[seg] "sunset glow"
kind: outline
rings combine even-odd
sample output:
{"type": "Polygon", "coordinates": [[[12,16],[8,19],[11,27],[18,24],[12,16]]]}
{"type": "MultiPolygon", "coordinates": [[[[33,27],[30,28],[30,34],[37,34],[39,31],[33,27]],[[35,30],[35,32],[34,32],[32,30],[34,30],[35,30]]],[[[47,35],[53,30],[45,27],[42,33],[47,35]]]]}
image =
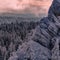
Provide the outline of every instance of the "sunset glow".
{"type": "Polygon", "coordinates": [[[51,6],[52,0],[0,0],[0,12],[11,12],[9,11],[14,12],[15,11],[21,13],[21,12],[25,12],[27,10],[30,12],[37,14],[40,13],[47,13],[47,11],[48,11],[50,4],[51,6]]]}

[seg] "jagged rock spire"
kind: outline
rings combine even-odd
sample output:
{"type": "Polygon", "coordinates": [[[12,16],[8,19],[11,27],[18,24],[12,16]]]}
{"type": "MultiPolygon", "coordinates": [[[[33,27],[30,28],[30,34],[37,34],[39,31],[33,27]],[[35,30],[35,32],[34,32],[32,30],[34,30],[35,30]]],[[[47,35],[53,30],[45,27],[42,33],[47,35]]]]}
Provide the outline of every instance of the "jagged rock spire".
{"type": "Polygon", "coordinates": [[[53,14],[57,16],[59,15],[60,17],[60,0],[53,0],[52,4],[48,12],[48,15],[52,16],[51,15],[53,14]]]}
{"type": "Polygon", "coordinates": [[[60,0],[56,0],[59,2],[60,4],[60,0]]]}

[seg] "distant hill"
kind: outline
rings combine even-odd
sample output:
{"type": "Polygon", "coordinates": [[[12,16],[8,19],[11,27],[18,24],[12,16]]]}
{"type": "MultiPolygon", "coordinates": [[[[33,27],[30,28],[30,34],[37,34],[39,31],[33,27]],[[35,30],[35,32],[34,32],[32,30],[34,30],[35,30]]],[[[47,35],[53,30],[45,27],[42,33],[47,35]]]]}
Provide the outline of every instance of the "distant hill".
{"type": "Polygon", "coordinates": [[[43,16],[38,17],[32,14],[20,14],[8,13],[3,13],[1,14],[0,15],[0,25],[2,23],[6,23],[17,22],[15,21],[19,22],[24,21],[29,21],[27,22],[32,21],[40,21],[40,20],[43,16]]]}

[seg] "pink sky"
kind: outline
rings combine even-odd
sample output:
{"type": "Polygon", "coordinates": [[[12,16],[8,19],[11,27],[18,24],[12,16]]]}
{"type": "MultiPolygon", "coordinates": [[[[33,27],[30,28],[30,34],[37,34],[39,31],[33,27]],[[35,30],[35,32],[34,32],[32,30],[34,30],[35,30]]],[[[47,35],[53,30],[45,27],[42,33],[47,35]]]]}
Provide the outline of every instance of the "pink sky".
{"type": "Polygon", "coordinates": [[[47,13],[48,10],[50,5],[51,5],[52,1],[50,0],[0,0],[0,12],[15,12],[13,11],[21,13],[22,12],[23,13],[24,12],[28,12],[26,11],[31,12],[36,14],[43,13],[47,13]]]}

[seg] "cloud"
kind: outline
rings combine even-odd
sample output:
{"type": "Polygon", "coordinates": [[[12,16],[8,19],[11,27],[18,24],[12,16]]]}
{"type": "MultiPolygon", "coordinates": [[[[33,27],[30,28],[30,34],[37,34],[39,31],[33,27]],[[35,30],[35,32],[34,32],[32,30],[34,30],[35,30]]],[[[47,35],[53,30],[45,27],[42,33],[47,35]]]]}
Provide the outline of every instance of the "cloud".
{"type": "Polygon", "coordinates": [[[3,12],[1,13],[6,12],[12,12],[16,13],[14,12],[19,13],[29,13],[27,12],[32,13],[38,15],[38,14],[47,13],[48,10],[50,5],[51,5],[52,0],[0,0],[0,12],[3,12]]]}

